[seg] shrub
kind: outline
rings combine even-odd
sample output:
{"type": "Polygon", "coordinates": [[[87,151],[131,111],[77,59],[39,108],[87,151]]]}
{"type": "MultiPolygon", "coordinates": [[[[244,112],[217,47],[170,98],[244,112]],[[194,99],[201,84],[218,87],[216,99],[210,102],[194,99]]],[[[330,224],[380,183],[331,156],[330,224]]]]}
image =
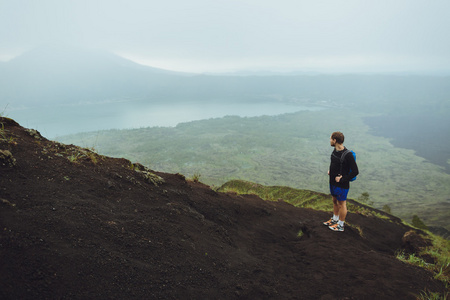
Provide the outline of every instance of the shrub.
{"type": "Polygon", "coordinates": [[[412,218],[412,225],[417,228],[421,229],[428,230],[428,229],[424,222],[416,215],[415,214],[412,218]]]}

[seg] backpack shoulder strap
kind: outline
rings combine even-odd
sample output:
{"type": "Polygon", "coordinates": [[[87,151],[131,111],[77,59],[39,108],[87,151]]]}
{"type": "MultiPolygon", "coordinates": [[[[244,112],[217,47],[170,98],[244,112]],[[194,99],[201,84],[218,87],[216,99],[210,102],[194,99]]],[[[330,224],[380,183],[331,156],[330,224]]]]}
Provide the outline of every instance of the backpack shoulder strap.
{"type": "Polygon", "coordinates": [[[344,151],[340,157],[336,156],[333,151],[332,156],[336,157],[336,158],[340,159],[340,161],[341,165],[344,161],[346,155],[352,151],[348,149],[344,150],[344,151]]]}
{"type": "Polygon", "coordinates": [[[346,155],[352,151],[348,149],[347,149],[342,153],[341,158],[341,162],[342,164],[344,160],[346,155]]]}
{"type": "Polygon", "coordinates": [[[334,154],[334,153],[333,151],[331,155],[336,158],[340,160],[340,156],[339,158],[338,156],[334,154]]]}
{"type": "Polygon", "coordinates": [[[346,155],[352,151],[348,149],[345,149],[340,158],[335,155],[333,151],[332,156],[333,156],[340,159],[340,174],[342,174],[342,169],[344,160],[346,155]]]}

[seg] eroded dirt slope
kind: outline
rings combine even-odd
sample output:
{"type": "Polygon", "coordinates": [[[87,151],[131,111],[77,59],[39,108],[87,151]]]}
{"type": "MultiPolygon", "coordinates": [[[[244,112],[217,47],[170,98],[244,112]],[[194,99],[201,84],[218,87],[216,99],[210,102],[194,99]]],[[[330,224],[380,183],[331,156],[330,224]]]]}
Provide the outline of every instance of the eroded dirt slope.
{"type": "Polygon", "coordinates": [[[188,181],[181,175],[154,172],[124,159],[102,157],[86,149],[48,141],[37,132],[23,128],[12,120],[3,118],[0,166],[0,299],[285,299],[413,299],[424,290],[444,292],[443,284],[433,279],[431,272],[397,261],[394,253],[402,247],[402,237],[411,228],[388,221],[351,214],[348,218],[363,231],[363,237],[357,229],[346,227],[346,232],[334,233],[321,224],[330,214],[307,209],[300,209],[283,202],[266,202],[257,197],[218,193],[203,184],[188,181]]]}

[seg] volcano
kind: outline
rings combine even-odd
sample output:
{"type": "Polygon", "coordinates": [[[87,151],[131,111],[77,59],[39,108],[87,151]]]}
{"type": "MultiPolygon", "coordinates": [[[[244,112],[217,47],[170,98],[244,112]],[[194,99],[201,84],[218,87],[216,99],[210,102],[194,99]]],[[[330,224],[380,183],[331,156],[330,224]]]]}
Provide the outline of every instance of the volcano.
{"type": "Polygon", "coordinates": [[[124,159],[101,156],[91,149],[49,141],[34,130],[24,128],[11,119],[1,118],[0,163],[0,254],[1,258],[0,299],[298,299],[414,299],[424,291],[445,293],[445,283],[434,279],[429,271],[400,261],[396,257],[397,251],[412,251],[411,244],[405,244],[405,235],[419,235],[416,230],[405,225],[395,218],[377,218],[349,212],[348,219],[354,226],[346,226],[345,232],[333,232],[321,223],[330,217],[330,212],[295,207],[281,200],[277,202],[264,201],[257,196],[218,192],[199,182],[186,179],[183,175],[157,172],[124,159]]]}

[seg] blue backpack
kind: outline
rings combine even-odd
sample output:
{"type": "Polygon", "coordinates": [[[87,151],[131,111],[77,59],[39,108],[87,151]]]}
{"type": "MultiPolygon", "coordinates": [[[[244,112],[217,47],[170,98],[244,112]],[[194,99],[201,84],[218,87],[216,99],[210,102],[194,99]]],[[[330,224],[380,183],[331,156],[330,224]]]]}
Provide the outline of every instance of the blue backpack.
{"type": "MultiPolygon", "coordinates": [[[[356,155],[354,151],[352,150],[346,149],[342,154],[340,158],[340,172],[342,175],[342,166],[346,155],[350,152],[351,152],[356,162],[356,155]]],[[[350,181],[355,181],[357,177],[356,176],[352,178],[351,177],[350,181]]],[[[351,168],[349,171],[351,172],[351,168]]],[[[333,155],[336,157],[338,156],[333,155]]]]}

